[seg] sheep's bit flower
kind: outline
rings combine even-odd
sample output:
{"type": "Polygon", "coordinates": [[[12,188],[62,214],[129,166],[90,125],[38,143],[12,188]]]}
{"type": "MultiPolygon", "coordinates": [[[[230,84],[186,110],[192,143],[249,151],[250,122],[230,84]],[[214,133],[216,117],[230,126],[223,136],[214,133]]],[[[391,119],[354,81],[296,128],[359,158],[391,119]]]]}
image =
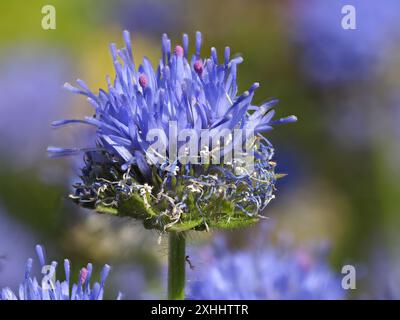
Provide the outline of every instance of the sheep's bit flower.
{"type": "Polygon", "coordinates": [[[80,120],[65,120],[53,122],[54,127],[72,123],[84,123],[97,127],[97,147],[68,149],[49,147],[49,152],[54,156],[63,156],[84,152],[85,165],[82,171],[82,183],[75,185],[76,192],[70,197],[79,204],[102,213],[133,217],[144,221],[144,227],[165,231],[206,230],[210,227],[229,228],[241,227],[255,222],[261,217],[260,213],[273,198],[274,184],[278,176],[274,172],[275,163],[271,161],[273,154],[273,147],[261,133],[271,130],[274,124],[297,121],[295,116],[272,121],[276,99],[255,107],[251,102],[255,91],[260,85],[255,83],[241,95],[237,94],[237,65],[244,60],[240,57],[230,57],[230,47],[225,48],[223,62],[219,63],[216,49],[212,47],[210,58],[200,58],[201,32],[196,32],[195,53],[188,59],[188,35],[183,35],[183,45],[171,50],[171,41],[164,34],[162,38],[162,55],[156,72],[146,57],[137,70],[133,58],[129,32],[124,31],[125,48],[117,50],[114,43],[110,47],[116,73],[114,84],[107,76],[108,92],[101,89],[97,95],[90,91],[82,80],[76,80],[80,88],[76,88],[67,83],[65,87],[75,93],[85,95],[94,108],[96,115],[80,120]],[[186,139],[180,139],[180,134],[186,130],[195,134],[196,138],[187,143],[186,139]],[[155,129],[158,133],[158,141],[163,148],[155,150],[153,142],[157,139],[149,139],[155,129]],[[237,157],[229,158],[226,150],[242,150],[237,157]],[[209,135],[200,141],[201,132],[208,130],[209,135]],[[224,136],[226,132],[231,133],[237,130],[240,134],[224,136]],[[176,150],[184,150],[184,154],[176,154],[176,150]]]}

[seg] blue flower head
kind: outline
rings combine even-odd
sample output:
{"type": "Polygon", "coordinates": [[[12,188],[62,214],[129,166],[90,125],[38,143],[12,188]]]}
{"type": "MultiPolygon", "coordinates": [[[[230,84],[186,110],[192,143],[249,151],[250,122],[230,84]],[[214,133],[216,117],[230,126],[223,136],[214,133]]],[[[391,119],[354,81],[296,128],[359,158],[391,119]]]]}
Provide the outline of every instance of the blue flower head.
{"type": "Polygon", "coordinates": [[[275,178],[272,146],[261,133],[271,130],[273,125],[297,120],[294,116],[273,121],[275,100],[256,107],[251,102],[259,83],[254,83],[248,90],[239,95],[237,84],[237,66],[244,60],[240,57],[231,57],[229,46],[225,48],[223,61],[219,61],[216,49],[212,48],[210,58],[200,58],[202,36],[200,32],[196,32],[195,53],[189,58],[189,40],[187,34],[183,35],[182,46],[178,45],[172,51],[170,39],[164,34],[162,38],[162,56],[156,71],[146,57],[137,69],[133,57],[129,33],[125,31],[123,35],[126,47],[119,50],[112,43],[110,47],[116,75],[113,83],[107,78],[108,90],[99,89],[98,94],[93,93],[82,80],[77,80],[78,89],[67,83],[65,87],[72,92],[84,95],[94,107],[95,115],[81,120],[65,120],[53,122],[53,126],[57,127],[72,123],[82,123],[97,127],[97,139],[95,148],[67,149],[50,147],[49,152],[55,157],[85,152],[85,165],[82,171],[82,183],[75,186],[76,192],[70,197],[81,205],[95,209],[99,212],[130,216],[143,220],[146,227],[163,231],[205,230],[209,227],[232,228],[257,221],[261,211],[273,197],[275,178]]]}
{"type": "MultiPolygon", "coordinates": [[[[0,293],[0,300],[89,300],[103,300],[104,286],[110,270],[110,265],[104,265],[101,274],[101,280],[91,285],[92,271],[93,268],[91,263],[88,263],[87,267],[81,269],[77,283],[72,283],[72,290],[70,282],[70,263],[68,259],[64,260],[65,281],[56,280],[56,270],[57,264],[56,260],[47,266],[43,246],[37,245],[36,250],[40,264],[42,268],[43,276],[41,283],[38,282],[36,278],[31,276],[33,265],[33,259],[28,259],[25,271],[24,281],[20,284],[18,294],[16,294],[9,288],[3,288],[0,293]]],[[[119,293],[118,300],[123,296],[119,293]]]]}

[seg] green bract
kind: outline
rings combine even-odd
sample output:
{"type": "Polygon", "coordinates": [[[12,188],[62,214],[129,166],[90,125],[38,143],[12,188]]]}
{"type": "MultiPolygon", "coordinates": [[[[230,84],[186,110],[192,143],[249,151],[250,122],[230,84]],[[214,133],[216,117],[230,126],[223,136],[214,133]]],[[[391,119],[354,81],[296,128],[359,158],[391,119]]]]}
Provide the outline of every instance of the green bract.
{"type": "Polygon", "coordinates": [[[256,162],[252,175],[237,176],[232,173],[232,167],[219,165],[193,166],[190,176],[168,171],[161,171],[153,167],[151,187],[134,167],[124,173],[117,165],[106,167],[96,163],[88,154],[82,177],[83,183],[75,185],[76,191],[71,197],[75,202],[84,207],[94,209],[98,212],[118,216],[126,216],[141,220],[146,228],[167,231],[207,230],[211,228],[230,229],[247,226],[258,221],[260,217],[261,205],[265,205],[273,198],[274,184],[277,177],[274,172],[275,163],[269,161],[267,165],[256,162]],[[263,199],[264,203],[257,203],[263,199]]]}

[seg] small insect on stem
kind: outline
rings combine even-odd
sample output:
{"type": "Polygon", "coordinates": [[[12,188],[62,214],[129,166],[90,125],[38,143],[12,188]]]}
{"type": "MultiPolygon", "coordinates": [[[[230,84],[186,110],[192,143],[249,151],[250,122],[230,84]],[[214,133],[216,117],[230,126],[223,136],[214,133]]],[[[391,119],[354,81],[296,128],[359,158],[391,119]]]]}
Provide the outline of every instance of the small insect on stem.
{"type": "Polygon", "coordinates": [[[185,257],[185,259],[189,266],[191,270],[194,270],[195,268],[195,266],[191,263],[190,258],[188,255],[185,257]]]}

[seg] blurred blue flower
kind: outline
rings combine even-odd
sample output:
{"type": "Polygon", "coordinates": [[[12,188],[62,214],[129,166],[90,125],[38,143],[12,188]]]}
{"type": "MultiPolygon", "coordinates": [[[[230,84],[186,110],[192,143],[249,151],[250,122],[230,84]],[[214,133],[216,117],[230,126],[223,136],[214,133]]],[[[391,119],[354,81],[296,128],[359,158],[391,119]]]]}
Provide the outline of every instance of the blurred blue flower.
{"type": "Polygon", "coordinates": [[[15,271],[25,262],[27,256],[31,250],[32,242],[35,242],[35,236],[29,228],[16,219],[0,205],[0,288],[6,284],[10,286],[14,286],[20,282],[20,276],[15,271]]]}
{"type": "Polygon", "coordinates": [[[398,246],[398,240],[394,241],[394,244],[388,244],[379,239],[376,238],[368,260],[364,268],[365,278],[368,285],[366,288],[370,290],[364,290],[362,298],[370,299],[389,300],[400,300],[400,259],[397,248],[398,246]]]}
{"type": "Polygon", "coordinates": [[[2,91],[0,98],[0,140],[1,160],[7,160],[11,165],[30,166],[43,162],[46,158],[45,150],[50,141],[49,138],[51,129],[47,124],[56,117],[62,116],[62,108],[65,104],[65,96],[61,88],[68,69],[64,60],[49,49],[45,50],[26,46],[3,49],[0,64],[1,71],[0,78],[0,84],[2,91]]]}
{"type": "Polygon", "coordinates": [[[291,20],[294,26],[290,29],[295,42],[301,45],[300,57],[305,74],[316,84],[326,85],[343,83],[348,81],[368,79],[371,73],[375,73],[383,63],[399,38],[400,34],[400,1],[394,0],[376,1],[372,0],[326,1],[313,0],[309,1],[297,1],[292,1],[291,20]],[[353,5],[356,10],[356,30],[346,30],[342,28],[341,21],[344,16],[341,12],[343,5],[353,5]]]}
{"type": "Polygon", "coordinates": [[[146,263],[144,267],[142,266],[130,264],[131,265],[122,265],[116,266],[110,280],[113,284],[113,286],[118,287],[121,292],[122,290],[124,299],[131,300],[148,300],[161,299],[165,298],[163,294],[158,294],[158,285],[159,281],[157,272],[152,272],[158,269],[154,269],[146,263]]]}
{"type": "Polygon", "coordinates": [[[341,288],[341,280],[329,267],[322,256],[313,254],[305,250],[293,250],[283,246],[274,247],[270,245],[256,250],[244,250],[233,252],[219,239],[216,245],[207,253],[202,255],[207,258],[202,263],[203,269],[196,268],[200,274],[197,279],[193,279],[189,282],[188,295],[189,299],[255,299],[259,300],[270,299],[341,299],[346,296],[341,288]]]}
{"type": "MultiPolygon", "coordinates": [[[[19,287],[18,294],[16,294],[8,287],[2,289],[0,295],[0,300],[88,300],[103,300],[104,286],[110,270],[110,266],[106,265],[102,269],[100,282],[95,282],[92,287],[90,282],[92,275],[92,265],[90,262],[86,268],[82,268],[79,275],[79,279],[77,283],[73,283],[70,292],[70,263],[68,259],[64,259],[64,268],[66,280],[62,281],[57,280],[53,281],[53,275],[55,280],[55,275],[57,262],[53,261],[50,266],[46,264],[44,250],[40,245],[36,245],[36,250],[42,269],[45,273],[42,279],[42,283],[40,285],[35,277],[31,277],[33,260],[31,258],[27,261],[25,273],[25,278],[23,282],[19,287]]],[[[121,299],[121,294],[119,294],[117,299],[121,299]]]]}

